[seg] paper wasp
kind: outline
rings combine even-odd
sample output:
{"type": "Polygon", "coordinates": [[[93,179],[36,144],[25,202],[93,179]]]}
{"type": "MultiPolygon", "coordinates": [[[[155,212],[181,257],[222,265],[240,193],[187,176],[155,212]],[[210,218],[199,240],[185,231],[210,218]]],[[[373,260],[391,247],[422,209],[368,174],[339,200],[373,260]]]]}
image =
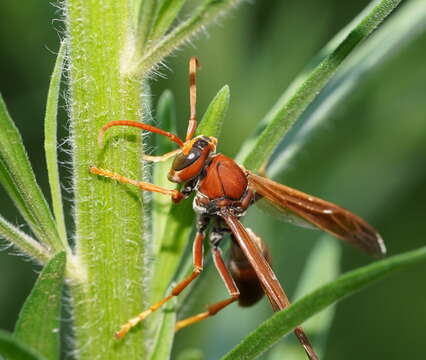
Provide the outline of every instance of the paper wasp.
{"type": "MultiPolygon", "coordinates": [[[[229,293],[229,298],[209,306],[207,311],[178,322],[176,326],[177,330],[212,316],[236,300],[243,306],[250,306],[266,294],[274,311],[282,310],[290,304],[286,295],[270,266],[270,255],[264,242],[251,230],[243,226],[240,220],[252,203],[263,204],[274,209],[290,221],[298,225],[318,228],[346,241],[370,254],[378,256],[385,254],[385,246],[379,234],[364,220],[345,209],[331,203],[275,182],[245,169],[231,158],[216,152],[217,138],[202,135],[194,137],[197,125],[196,116],[196,71],[199,62],[194,56],[189,62],[190,102],[190,117],[185,140],[181,140],[178,136],[153,126],[133,121],[112,121],[103,126],[98,137],[101,143],[105,133],[112,126],[129,126],[138,128],[165,136],[178,145],[178,149],[160,156],[144,156],[146,160],[156,162],[175,157],[167,178],[172,182],[184,184],[182,190],[170,190],[148,183],[130,179],[123,176],[94,166],[90,168],[91,173],[136,186],[143,190],[169,195],[175,204],[195,193],[193,208],[197,215],[196,227],[197,231],[193,245],[193,273],[173,287],[170,294],[124,324],[116,334],[116,338],[121,338],[133,327],[173,297],[178,295],[203,271],[203,244],[208,226],[212,225],[209,237],[214,263],[229,293]],[[225,265],[219,245],[227,233],[231,235],[230,266],[225,265]]],[[[318,358],[301,327],[296,327],[295,333],[310,359],[318,358]]]]}

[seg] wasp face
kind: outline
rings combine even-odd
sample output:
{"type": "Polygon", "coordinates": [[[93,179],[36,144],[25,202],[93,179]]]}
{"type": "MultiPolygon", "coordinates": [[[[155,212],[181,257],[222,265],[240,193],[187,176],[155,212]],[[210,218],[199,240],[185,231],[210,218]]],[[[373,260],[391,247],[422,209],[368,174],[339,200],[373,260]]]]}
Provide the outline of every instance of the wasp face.
{"type": "Polygon", "coordinates": [[[168,175],[168,179],[173,182],[179,183],[188,181],[199,175],[205,164],[210,154],[215,151],[217,142],[216,138],[203,136],[201,135],[185,143],[182,152],[177,155],[174,160],[168,175]]]}

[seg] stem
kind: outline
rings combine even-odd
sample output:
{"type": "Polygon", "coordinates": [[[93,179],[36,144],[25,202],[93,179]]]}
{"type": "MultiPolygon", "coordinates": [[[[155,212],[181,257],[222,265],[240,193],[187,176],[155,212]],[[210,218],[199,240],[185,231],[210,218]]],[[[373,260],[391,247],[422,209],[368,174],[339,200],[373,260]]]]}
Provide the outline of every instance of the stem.
{"type": "Polygon", "coordinates": [[[97,147],[97,135],[100,128],[108,121],[124,119],[141,121],[142,116],[140,109],[142,83],[140,79],[127,77],[120,71],[127,58],[132,56],[131,50],[136,48],[130,26],[135,16],[126,0],[105,0],[101,2],[90,0],[67,0],[68,43],[70,52],[70,98],[73,151],[76,236],[76,260],[84,279],[71,284],[71,294],[74,307],[75,339],[78,359],[137,359],[144,358],[145,349],[141,331],[130,332],[124,341],[119,342],[112,336],[120,325],[141,310],[145,297],[143,285],[144,272],[144,241],[143,202],[139,190],[89,174],[89,166],[94,164],[136,179],[143,178],[140,159],[142,147],[139,131],[131,128],[111,129],[107,135],[104,150],[97,147]]]}

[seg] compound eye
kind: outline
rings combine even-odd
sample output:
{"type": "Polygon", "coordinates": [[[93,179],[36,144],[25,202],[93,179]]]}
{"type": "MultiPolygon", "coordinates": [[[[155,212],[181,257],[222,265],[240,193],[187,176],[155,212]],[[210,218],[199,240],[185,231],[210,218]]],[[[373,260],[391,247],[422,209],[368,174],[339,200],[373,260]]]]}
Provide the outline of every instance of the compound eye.
{"type": "Polygon", "coordinates": [[[173,162],[172,169],[176,171],[180,171],[194,163],[201,155],[201,150],[197,148],[193,147],[192,148],[188,154],[186,155],[182,153],[178,154],[175,158],[173,162]]]}

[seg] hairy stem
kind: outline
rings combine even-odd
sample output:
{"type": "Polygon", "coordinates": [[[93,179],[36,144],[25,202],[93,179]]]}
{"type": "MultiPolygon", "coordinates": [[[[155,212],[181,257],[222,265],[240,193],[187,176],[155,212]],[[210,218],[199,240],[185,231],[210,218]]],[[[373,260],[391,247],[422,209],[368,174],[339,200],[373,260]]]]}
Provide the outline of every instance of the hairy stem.
{"type": "Polygon", "coordinates": [[[90,0],[67,0],[67,38],[70,54],[70,97],[73,152],[76,235],[76,260],[82,273],[80,282],[75,282],[70,286],[73,303],[77,357],[81,359],[131,359],[144,358],[144,344],[141,331],[132,332],[121,342],[114,339],[113,335],[120,325],[140,311],[144,300],[143,280],[144,276],[144,241],[143,203],[140,192],[136,189],[89,174],[89,166],[94,164],[136,179],[142,178],[140,156],[142,148],[139,132],[135,129],[125,128],[112,129],[107,133],[104,149],[98,149],[96,140],[99,129],[108,121],[124,119],[141,121],[140,102],[142,87],[141,79],[126,77],[121,71],[123,65],[136,47],[131,25],[135,16],[126,0],[105,0],[101,2],[90,0]]]}

